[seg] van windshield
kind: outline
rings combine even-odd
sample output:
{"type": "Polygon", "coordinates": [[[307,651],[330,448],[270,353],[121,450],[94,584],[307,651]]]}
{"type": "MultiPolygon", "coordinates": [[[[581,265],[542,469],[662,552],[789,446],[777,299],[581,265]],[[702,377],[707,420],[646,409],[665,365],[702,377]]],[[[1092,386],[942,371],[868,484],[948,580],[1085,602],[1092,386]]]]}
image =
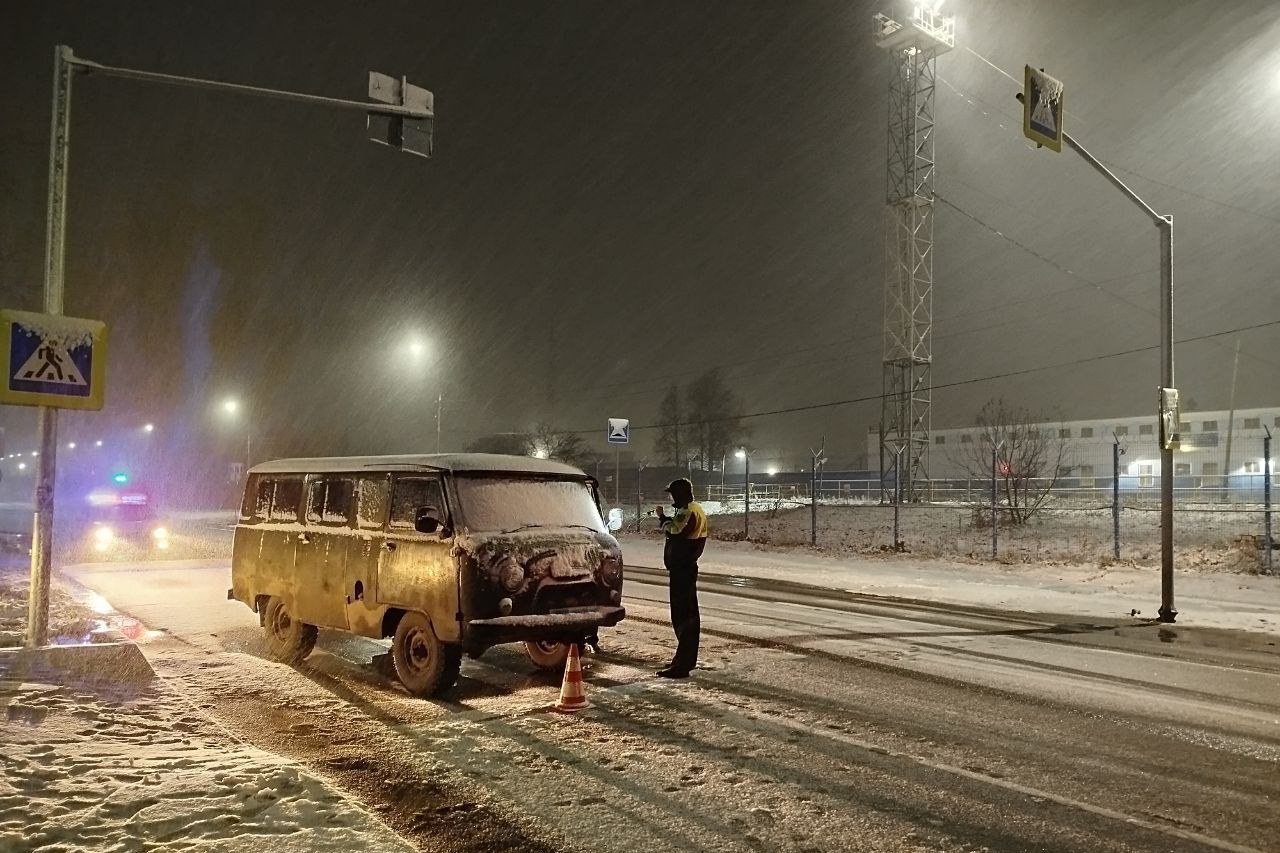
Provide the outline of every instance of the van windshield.
{"type": "Polygon", "coordinates": [[[472,531],[497,531],[510,532],[520,529],[548,527],[582,527],[602,533],[605,528],[591,492],[586,482],[492,477],[474,477],[458,476],[455,482],[455,489],[465,525],[472,531]]]}

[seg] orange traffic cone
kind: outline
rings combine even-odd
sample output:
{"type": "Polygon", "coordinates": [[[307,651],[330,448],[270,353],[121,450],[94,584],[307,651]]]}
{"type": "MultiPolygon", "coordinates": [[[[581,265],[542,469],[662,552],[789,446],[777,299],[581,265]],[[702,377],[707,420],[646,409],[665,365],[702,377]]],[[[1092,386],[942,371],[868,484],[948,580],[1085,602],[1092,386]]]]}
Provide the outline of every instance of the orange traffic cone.
{"type": "Polygon", "coordinates": [[[585,697],[580,657],[578,644],[570,644],[559,701],[554,707],[556,711],[564,713],[572,713],[590,707],[590,703],[585,697]]]}

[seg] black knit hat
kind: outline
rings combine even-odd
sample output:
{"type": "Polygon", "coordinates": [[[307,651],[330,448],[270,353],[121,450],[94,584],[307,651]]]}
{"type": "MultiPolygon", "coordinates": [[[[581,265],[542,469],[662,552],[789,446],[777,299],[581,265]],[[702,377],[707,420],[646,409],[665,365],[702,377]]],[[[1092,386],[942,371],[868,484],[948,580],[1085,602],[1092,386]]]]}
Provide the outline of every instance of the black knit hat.
{"type": "Polygon", "coordinates": [[[666,487],[665,491],[671,495],[674,502],[678,505],[686,505],[693,501],[693,486],[690,480],[686,478],[680,478],[673,481],[666,487]]]}

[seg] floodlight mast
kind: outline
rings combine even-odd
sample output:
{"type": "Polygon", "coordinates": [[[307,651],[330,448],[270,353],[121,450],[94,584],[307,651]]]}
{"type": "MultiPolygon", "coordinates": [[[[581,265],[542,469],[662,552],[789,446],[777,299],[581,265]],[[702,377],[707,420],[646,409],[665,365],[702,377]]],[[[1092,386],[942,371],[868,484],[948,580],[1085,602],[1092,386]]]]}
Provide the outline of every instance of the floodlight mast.
{"type": "Polygon", "coordinates": [[[876,44],[888,52],[894,65],[888,93],[885,288],[883,335],[882,407],[879,425],[879,464],[882,501],[922,500],[927,483],[931,405],[934,183],[936,57],[954,47],[955,19],[917,4],[903,22],[881,12],[872,17],[876,44]],[[895,484],[891,492],[885,485],[888,460],[893,460],[895,484]]]}

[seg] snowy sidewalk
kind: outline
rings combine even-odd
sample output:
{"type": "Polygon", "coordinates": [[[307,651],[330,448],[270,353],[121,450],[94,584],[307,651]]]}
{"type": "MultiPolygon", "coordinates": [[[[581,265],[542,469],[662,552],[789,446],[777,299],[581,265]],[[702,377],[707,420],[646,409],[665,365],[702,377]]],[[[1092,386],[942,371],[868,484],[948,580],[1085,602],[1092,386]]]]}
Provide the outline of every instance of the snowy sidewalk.
{"type": "MultiPolygon", "coordinates": [[[[748,543],[710,540],[699,566],[704,573],[782,580],[866,594],[1019,611],[1103,618],[1128,617],[1133,609],[1142,617],[1155,618],[1160,601],[1159,571],[1119,565],[1104,568],[1074,565],[971,563],[888,554],[881,558],[829,557],[801,548],[761,548],[748,543]]],[[[1280,633],[1280,577],[1225,573],[1177,572],[1175,579],[1175,603],[1178,610],[1178,624],[1276,633],[1280,633]]],[[[625,562],[639,566],[662,567],[662,541],[656,537],[622,536],[625,562]]]]}
{"type": "Polygon", "coordinates": [[[0,681],[0,741],[6,745],[0,756],[0,850],[27,853],[42,851],[166,850],[381,851],[402,853],[411,849],[389,828],[295,764],[231,738],[162,682],[134,694],[96,695],[65,686],[0,681]]]}

